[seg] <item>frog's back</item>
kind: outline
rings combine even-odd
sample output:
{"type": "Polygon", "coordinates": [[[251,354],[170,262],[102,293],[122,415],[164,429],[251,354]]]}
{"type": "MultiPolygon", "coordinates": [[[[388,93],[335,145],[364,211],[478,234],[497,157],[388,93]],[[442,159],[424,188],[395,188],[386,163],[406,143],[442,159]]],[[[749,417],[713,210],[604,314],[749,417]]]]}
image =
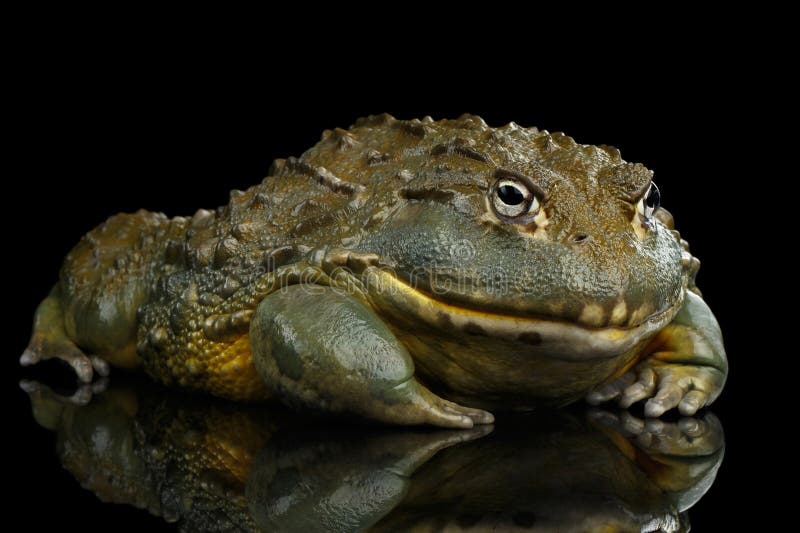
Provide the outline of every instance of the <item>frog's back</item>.
{"type": "Polygon", "coordinates": [[[141,366],[158,380],[204,390],[222,396],[240,399],[257,399],[267,394],[251,363],[247,333],[250,315],[260,300],[273,289],[271,274],[300,262],[309,249],[349,243],[356,231],[349,222],[363,204],[364,183],[372,174],[363,170],[386,162],[389,156],[379,150],[396,144],[403,133],[388,116],[370,118],[370,145],[363,144],[343,130],[325,131],[321,142],[299,159],[276,160],[265,180],[245,191],[232,191],[228,204],[212,211],[200,208],[192,217],[167,218],[164,214],[144,211],[115,215],[86,234],[66,258],[61,269],[58,289],[66,334],[78,346],[118,366],[133,368],[141,366]],[[338,176],[324,165],[346,170],[338,176]]]}
{"type": "Polygon", "coordinates": [[[244,191],[232,190],[227,204],[215,210],[199,209],[193,216],[168,218],[162,214],[143,211],[113,216],[86,235],[66,259],[61,271],[60,290],[67,335],[78,345],[120,367],[142,367],[157,380],[237,399],[260,399],[268,394],[253,365],[248,339],[249,318],[259,302],[275,288],[278,275],[295,283],[302,274],[290,270],[300,269],[311,251],[332,247],[352,248],[366,235],[376,231],[410,181],[426,181],[424,177],[451,173],[435,155],[458,153],[462,172],[468,167],[487,165],[484,154],[470,148],[478,135],[480,142],[489,142],[492,132],[479,117],[465,116],[456,120],[435,122],[431,119],[402,121],[385,114],[359,119],[351,130],[325,130],[319,143],[299,157],[275,160],[266,179],[244,191]]]}

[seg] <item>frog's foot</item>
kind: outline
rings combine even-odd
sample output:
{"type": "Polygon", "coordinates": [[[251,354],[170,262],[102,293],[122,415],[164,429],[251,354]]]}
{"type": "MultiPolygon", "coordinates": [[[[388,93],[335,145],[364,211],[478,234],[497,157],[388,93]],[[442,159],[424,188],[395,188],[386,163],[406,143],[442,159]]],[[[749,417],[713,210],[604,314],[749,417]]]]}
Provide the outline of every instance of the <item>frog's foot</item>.
{"type": "Polygon", "coordinates": [[[102,377],[108,376],[110,370],[107,362],[98,356],[90,356],[86,354],[72,342],[65,338],[49,338],[44,335],[35,333],[29,345],[19,359],[21,366],[28,366],[36,364],[43,360],[54,359],[62,360],[71,366],[82,383],[91,383],[95,372],[102,377]]]}
{"type": "Polygon", "coordinates": [[[644,356],[638,364],[626,373],[610,383],[601,385],[587,395],[587,401],[595,405],[615,399],[621,407],[626,408],[637,402],[647,399],[644,410],[647,417],[658,417],[667,411],[677,407],[681,414],[689,417],[716,399],[724,386],[728,365],[718,325],[709,308],[695,293],[687,292],[683,306],[671,323],[661,330],[644,350],[644,356]]]}
{"type": "Polygon", "coordinates": [[[56,359],[64,361],[73,368],[82,383],[91,383],[94,372],[103,377],[109,375],[109,366],[107,362],[98,356],[90,356],[84,353],[68,336],[65,331],[63,311],[60,298],[60,289],[57,284],[37,308],[34,320],[33,333],[28,346],[19,359],[21,366],[31,366],[43,360],[56,359]]]}
{"type": "Polygon", "coordinates": [[[644,410],[646,417],[659,417],[667,411],[677,407],[681,414],[687,416],[694,415],[698,410],[712,402],[720,392],[725,380],[725,375],[719,370],[709,366],[669,363],[651,359],[647,359],[617,379],[594,390],[586,397],[589,404],[597,405],[615,399],[620,407],[627,408],[636,403],[646,399],[644,410]]]}
{"type": "Polygon", "coordinates": [[[50,400],[63,404],[69,404],[79,406],[83,406],[90,403],[94,395],[98,395],[105,391],[108,385],[108,378],[102,378],[92,383],[84,383],[79,386],[72,395],[68,396],[59,394],[55,392],[48,386],[34,380],[20,380],[19,387],[30,396],[33,402],[37,398],[45,397],[50,400]]]}
{"type": "Polygon", "coordinates": [[[470,428],[475,425],[486,424],[493,424],[494,416],[489,412],[475,408],[466,407],[438,396],[412,378],[394,389],[399,391],[403,390],[402,395],[408,400],[399,404],[390,404],[385,411],[386,415],[394,417],[396,422],[402,424],[428,424],[441,427],[456,428],[470,428]]]}

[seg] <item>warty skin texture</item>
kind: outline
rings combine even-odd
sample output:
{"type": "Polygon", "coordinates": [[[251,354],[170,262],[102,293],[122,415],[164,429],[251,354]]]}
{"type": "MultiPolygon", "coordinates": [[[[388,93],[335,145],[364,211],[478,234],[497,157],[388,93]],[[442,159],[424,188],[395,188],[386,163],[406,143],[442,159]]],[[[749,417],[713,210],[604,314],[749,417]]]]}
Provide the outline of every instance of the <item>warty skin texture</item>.
{"type": "Polygon", "coordinates": [[[646,414],[656,417],[675,406],[688,415],[717,398],[728,368],[718,327],[693,282],[699,265],[663,208],[649,213],[651,172],[639,164],[626,163],[615,148],[580,145],[567,136],[510,124],[495,130],[473,115],[436,122],[429,119],[402,121],[383,115],[359,120],[350,130],[324,131],[321,142],[297,159],[277,160],[265,181],[245,191],[232,191],[228,205],[185,218],[144,212],[114,216],[85,236],[65,260],[58,285],[38,311],[32,340],[22,364],[57,356],[70,362],[84,381],[111,365],[142,369],[162,383],[247,401],[276,397],[288,404],[353,414],[390,423],[468,427],[493,420],[489,413],[464,406],[498,409],[528,407],[542,400],[565,404],[587,395],[592,403],[616,399],[622,406],[647,399],[646,414]],[[350,321],[339,320],[333,330],[318,323],[326,307],[348,309],[350,321]],[[403,369],[389,380],[380,369],[403,369]],[[324,380],[318,376],[309,369],[327,368],[324,380]],[[355,364],[353,352],[365,354],[355,364]]]}

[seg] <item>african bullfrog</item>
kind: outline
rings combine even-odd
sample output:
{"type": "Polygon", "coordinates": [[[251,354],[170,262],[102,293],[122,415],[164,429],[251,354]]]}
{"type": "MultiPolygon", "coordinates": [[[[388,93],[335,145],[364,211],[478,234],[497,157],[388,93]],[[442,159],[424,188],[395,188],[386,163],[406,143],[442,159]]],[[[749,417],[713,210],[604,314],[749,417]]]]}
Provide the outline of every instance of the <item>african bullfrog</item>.
{"type": "MultiPolygon", "coordinates": [[[[140,380],[116,380],[108,390],[93,397],[90,403],[60,397],[43,385],[26,381],[36,421],[55,433],[59,460],[85,490],[91,490],[101,501],[136,506],[177,525],[180,531],[273,531],[278,532],[421,531],[632,532],[649,531],[682,532],[690,530],[687,512],[710,488],[723,459],[725,447],[721,423],[710,413],[673,422],[645,421],[624,411],[567,409],[503,414],[498,424],[461,430],[343,426],[332,420],[298,416],[279,405],[245,405],[168,390],[140,380]]],[[[75,521],[85,520],[86,507],[74,510],[75,521]]]]}
{"type": "Polygon", "coordinates": [[[37,310],[32,338],[20,361],[24,366],[51,357],[69,362],[83,382],[108,373],[110,365],[142,370],[159,382],[237,400],[252,401],[275,398],[291,406],[397,424],[424,424],[463,428],[494,421],[488,410],[525,409],[543,402],[561,405],[586,397],[591,404],[614,400],[624,407],[646,399],[645,414],[654,418],[673,408],[689,416],[719,396],[728,370],[719,326],[694,283],[699,264],[675,229],[671,215],[659,205],[659,191],[645,166],[625,162],[614,147],[580,145],[568,136],[510,124],[494,129],[473,115],[453,120],[398,120],[383,114],[358,120],[349,130],[324,131],[320,142],[300,157],[275,161],[266,179],[245,191],[231,191],[229,204],[184,218],[143,211],[114,216],[85,235],[64,261],[58,282],[37,310]]]}

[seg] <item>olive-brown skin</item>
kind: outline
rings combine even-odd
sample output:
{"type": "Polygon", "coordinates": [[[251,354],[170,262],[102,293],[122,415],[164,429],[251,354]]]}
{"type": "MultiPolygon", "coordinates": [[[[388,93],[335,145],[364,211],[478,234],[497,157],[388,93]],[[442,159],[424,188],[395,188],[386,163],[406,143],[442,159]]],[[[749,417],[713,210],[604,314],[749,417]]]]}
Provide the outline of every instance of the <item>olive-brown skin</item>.
{"type": "MultiPolygon", "coordinates": [[[[348,293],[341,307],[385,329],[373,342],[387,341],[399,355],[379,379],[418,379],[444,396],[477,406],[524,407],[543,399],[564,404],[586,395],[595,402],[616,398],[623,404],[653,397],[647,413],[654,417],[679,404],[686,415],[715,399],[728,369],[717,325],[693,284],[698,265],[663,209],[649,215],[638,211],[653,174],[641,165],[624,162],[615,148],[580,145],[567,136],[510,124],[495,130],[473,115],[435,122],[430,119],[402,121],[383,115],[359,120],[350,130],[324,131],[321,142],[297,159],[277,160],[265,181],[245,191],[232,191],[228,204],[214,211],[200,210],[188,219],[147,212],[114,216],[85,236],[65,260],[58,285],[41,307],[24,365],[48,357],[58,346],[83,379],[110,364],[142,369],[158,381],[243,401],[295,394],[326,406],[337,405],[336,383],[348,383],[349,372],[340,365],[327,371],[321,397],[296,375],[290,385],[272,360],[275,350],[252,345],[255,339],[271,347],[269,335],[280,335],[275,320],[293,321],[294,333],[319,332],[314,305],[340,305],[330,288],[348,293]],[[493,205],[504,179],[533,190],[538,208],[516,218],[503,215],[493,205]],[[307,309],[279,291],[298,286],[328,287],[307,309]],[[257,311],[270,323],[250,324],[257,311]],[[80,349],[98,356],[87,360],[80,349]],[[646,362],[658,345],[658,357],[646,362]]],[[[369,394],[337,408],[380,420],[386,394],[372,393],[383,402],[375,410],[363,406],[369,394]]],[[[383,421],[406,423],[432,422],[403,414],[383,421]]]]}

